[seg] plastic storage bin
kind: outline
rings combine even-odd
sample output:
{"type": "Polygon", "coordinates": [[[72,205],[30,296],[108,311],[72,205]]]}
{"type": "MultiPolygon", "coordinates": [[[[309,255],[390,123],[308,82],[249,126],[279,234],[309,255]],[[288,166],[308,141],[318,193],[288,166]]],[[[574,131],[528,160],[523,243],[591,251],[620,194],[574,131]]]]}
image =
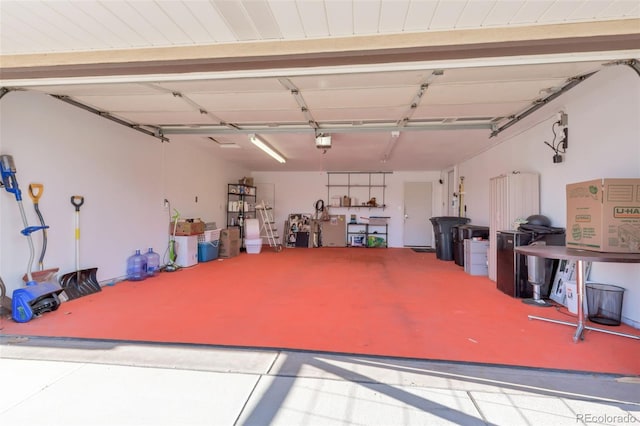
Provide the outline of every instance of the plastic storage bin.
{"type": "Polygon", "coordinates": [[[205,262],[213,260],[218,258],[219,248],[219,240],[214,240],[216,241],[200,242],[198,244],[198,262],[205,262]]]}
{"type": "Polygon", "coordinates": [[[470,218],[446,216],[441,217],[434,217],[430,218],[434,229],[436,254],[437,259],[444,260],[454,260],[453,245],[453,235],[452,230],[453,226],[467,224],[470,220],[470,218]]]}
{"type": "Polygon", "coordinates": [[[262,240],[261,238],[258,238],[254,239],[246,239],[244,240],[246,252],[249,254],[256,254],[260,253],[262,244],[262,240]]]}
{"type": "Polygon", "coordinates": [[[595,283],[586,283],[587,310],[589,320],[593,322],[605,325],[615,326],[620,325],[624,291],[625,289],[618,286],[595,283]]]}

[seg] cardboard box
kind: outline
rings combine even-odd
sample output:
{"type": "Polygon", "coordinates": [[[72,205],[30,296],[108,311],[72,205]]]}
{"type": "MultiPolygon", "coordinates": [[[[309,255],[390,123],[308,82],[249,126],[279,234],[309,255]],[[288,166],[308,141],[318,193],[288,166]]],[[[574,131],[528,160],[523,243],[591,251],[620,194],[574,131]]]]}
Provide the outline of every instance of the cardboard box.
{"type": "Polygon", "coordinates": [[[238,227],[234,227],[230,228],[222,229],[220,232],[219,248],[218,257],[223,258],[228,258],[233,257],[239,255],[240,251],[240,231],[238,227]]]}
{"type": "Polygon", "coordinates": [[[254,178],[252,177],[244,177],[238,181],[242,185],[254,186],[254,178]]]}
{"type": "Polygon", "coordinates": [[[599,179],[572,184],[568,184],[566,188],[567,204],[567,247],[602,252],[631,253],[640,253],[640,179],[599,179]]]}
{"type": "MultiPolygon", "coordinates": [[[[175,236],[183,236],[196,235],[204,233],[205,227],[205,223],[198,219],[190,219],[189,221],[185,220],[178,221],[176,228],[175,236]]],[[[174,224],[172,221],[170,224],[169,234],[173,234],[174,230],[174,224]]]]}

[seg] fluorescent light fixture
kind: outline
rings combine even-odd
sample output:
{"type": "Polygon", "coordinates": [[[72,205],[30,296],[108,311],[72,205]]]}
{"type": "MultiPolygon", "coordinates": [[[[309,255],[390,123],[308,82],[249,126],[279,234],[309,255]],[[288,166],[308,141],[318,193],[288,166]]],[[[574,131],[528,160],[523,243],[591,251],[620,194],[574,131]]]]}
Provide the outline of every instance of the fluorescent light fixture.
{"type": "Polygon", "coordinates": [[[255,134],[249,134],[249,138],[251,142],[280,163],[285,163],[286,159],[279,153],[258,136],[255,134]]]}

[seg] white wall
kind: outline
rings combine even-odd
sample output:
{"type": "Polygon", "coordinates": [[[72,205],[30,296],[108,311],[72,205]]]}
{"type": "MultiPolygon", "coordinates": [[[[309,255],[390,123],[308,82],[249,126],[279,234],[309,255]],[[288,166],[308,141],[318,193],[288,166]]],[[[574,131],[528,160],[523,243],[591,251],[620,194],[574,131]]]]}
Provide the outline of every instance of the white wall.
{"type": "MultiPolygon", "coordinates": [[[[283,230],[284,222],[290,213],[306,213],[315,214],[315,205],[317,200],[322,199],[328,206],[327,176],[326,172],[253,172],[252,176],[257,184],[272,184],[275,188],[275,196],[274,213],[276,224],[279,230],[283,230]]],[[[330,208],[330,214],[346,214],[348,219],[350,214],[367,217],[371,215],[376,216],[389,216],[389,238],[388,243],[390,247],[403,247],[403,188],[404,182],[433,182],[433,216],[442,215],[443,200],[439,182],[440,172],[395,172],[386,176],[385,203],[388,207],[383,210],[377,209],[330,208]]],[[[428,217],[424,217],[425,221],[432,230],[428,217]]],[[[357,200],[361,202],[367,200],[357,200]]]]}
{"type": "MultiPolygon", "coordinates": [[[[640,77],[628,66],[614,66],[599,72],[506,131],[497,140],[498,145],[478,156],[460,164],[458,173],[465,178],[465,201],[468,207],[468,215],[478,224],[489,225],[489,181],[491,177],[516,170],[540,173],[540,197],[541,213],[552,219],[552,226],[566,227],[565,186],[569,183],[603,177],[640,177],[640,77]],[[560,110],[568,113],[569,137],[568,151],[562,163],[554,164],[552,160],[553,151],[543,143],[552,139],[551,126],[560,110]]],[[[626,288],[622,315],[625,322],[640,328],[640,265],[628,265],[599,263],[594,265],[590,278],[599,282],[618,285],[626,288]]]]}
{"type": "MultiPolygon", "coordinates": [[[[185,217],[199,217],[206,221],[216,221],[219,227],[224,226],[226,206],[226,184],[248,174],[247,170],[218,161],[215,156],[215,149],[197,141],[162,143],[156,139],[38,93],[12,92],[0,99],[0,153],[13,156],[29,226],[40,225],[27,191],[28,185],[35,182],[45,184],[39,207],[49,227],[47,252],[44,261],[45,268],[60,267],[60,274],[75,271],[74,209],[70,202],[70,195],[83,195],[86,200],[80,211],[80,268],[97,267],[99,281],[110,281],[126,274],[126,259],[137,249],[152,247],[163,256],[166,250],[171,212],[162,206],[165,198],[185,217]]],[[[0,195],[0,274],[10,293],[22,285],[22,275],[26,272],[29,255],[27,239],[18,232],[24,228],[15,197],[2,189],[0,195]]],[[[36,270],[41,244],[41,232],[33,233],[36,259],[32,270],[36,270]]]]}

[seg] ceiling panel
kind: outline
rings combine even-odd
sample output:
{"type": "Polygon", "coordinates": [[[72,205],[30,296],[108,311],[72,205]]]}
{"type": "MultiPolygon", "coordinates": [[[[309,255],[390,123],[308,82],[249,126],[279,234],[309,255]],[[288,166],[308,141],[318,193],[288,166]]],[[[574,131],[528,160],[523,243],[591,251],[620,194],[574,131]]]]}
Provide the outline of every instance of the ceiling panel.
{"type": "Polygon", "coordinates": [[[380,16],[379,31],[383,33],[400,33],[404,28],[404,23],[409,8],[410,0],[382,0],[380,16]]]}
{"type": "Polygon", "coordinates": [[[331,1],[325,2],[325,6],[327,13],[327,21],[329,32],[332,36],[347,36],[355,34],[354,27],[354,10],[349,3],[346,2],[331,1]]]}
{"type": "Polygon", "coordinates": [[[556,0],[539,0],[537,1],[526,1],[513,17],[511,18],[510,23],[515,24],[529,24],[536,23],[545,12],[554,4],[556,0]]]}
{"type": "Polygon", "coordinates": [[[436,0],[428,0],[424,1],[411,1],[403,29],[405,31],[417,31],[429,29],[437,6],[439,2],[436,0]]]}
{"type": "Polygon", "coordinates": [[[571,15],[571,19],[581,20],[585,20],[592,19],[599,16],[609,5],[611,2],[611,0],[601,0],[597,1],[593,0],[595,1],[581,2],[579,6],[571,15]]]}
{"type": "Polygon", "coordinates": [[[226,24],[239,41],[255,40],[260,39],[251,20],[247,14],[241,2],[222,0],[212,0],[215,6],[223,17],[226,24]]]}
{"type": "Polygon", "coordinates": [[[378,88],[341,90],[337,89],[324,91],[308,90],[304,92],[304,97],[309,107],[312,111],[316,109],[333,107],[340,108],[354,108],[365,106],[369,107],[384,106],[403,106],[408,107],[417,90],[412,87],[394,88],[380,87],[378,88]]]}
{"type": "Polygon", "coordinates": [[[381,4],[381,0],[360,0],[352,3],[353,11],[353,30],[355,34],[374,34],[378,32],[379,27],[381,4]]]}
{"type": "Polygon", "coordinates": [[[181,32],[174,22],[170,20],[166,14],[154,3],[147,1],[142,1],[129,3],[121,1],[110,1],[103,4],[113,15],[119,17],[123,22],[123,24],[139,35],[146,42],[153,46],[167,45],[167,43],[184,42],[184,32],[181,32]]]}
{"type": "MultiPolygon", "coordinates": [[[[173,23],[175,23],[176,29],[180,31],[182,35],[178,34],[176,39],[180,39],[184,37],[185,44],[196,43],[202,43],[207,44],[213,42],[213,38],[204,26],[184,3],[173,0],[163,0],[156,2],[162,11],[164,16],[173,23]]],[[[165,27],[160,21],[153,21],[155,26],[160,28],[166,37],[165,27]]],[[[173,40],[171,44],[177,44],[173,40]]],[[[149,15],[145,17],[149,20],[149,15]]]]}
{"type": "Polygon", "coordinates": [[[367,120],[375,120],[394,121],[399,120],[407,109],[407,106],[400,106],[372,107],[364,105],[358,108],[343,107],[329,108],[314,108],[312,112],[315,119],[322,122],[355,122],[367,120]]]}
{"type": "Polygon", "coordinates": [[[54,2],[45,2],[52,13],[48,14],[46,18],[59,22],[62,27],[67,32],[74,37],[76,43],[81,43],[85,46],[101,46],[104,48],[109,48],[109,38],[104,37],[96,28],[100,28],[97,22],[91,18],[74,4],[68,1],[56,1],[54,2]]]}
{"type": "Polygon", "coordinates": [[[216,111],[216,115],[226,122],[243,125],[259,123],[306,123],[306,119],[298,107],[297,109],[263,110],[230,110],[220,109],[216,111]]]}
{"type": "Polygon", "coordinates": [[[73,96],[110,96],[117,95],[126,96],[149,95],[154,95],[159,93],[158,89],[143,84],[133,83],[123,83],[119,84],[97,84],[75,85],[34,86],[29,89],[46,93],[73,96]]]}
{"type": "Polygon", "coordinates": [[[398,71],[362,73],[357,73],[325,75],[314,75],[290,77],[290,79],[300,90],[317,89],[322,90],[344,88],[387,87],[398,87],[407,86],[414,87],[416,91],[423,80],[431,74],[432,70],[426,70],[422,71],[398,71]]]}
{"type": "Polygon", "coordinates": [[[250,79],[230,79],[208,80],[186,81],[176,81],[153,83],[156,85],[172,91],[176,91],[186,93],[196,92],[197,93],[230,93],[277,91],[287,91],[276,78],[252,78],[250,79]]]}
{"type": "MultiPolygon", "coordinates": [[[[87,1],[89,2],[75,2],[74,5],[80,9],[90,19],[98,23],[96,30],[105,37],[107,37],[110,44],[109,48],[130,48],[148,46],[151,44],[146,39],[123,19],[127,19],[127,15],[117,15],[117,10],[112,9],[120,2],[107,2],[110,7],[100,2],[87,1]]],[[[82,43],[80,50],[89,50],[88,44],[82,43]]]]}
{"type": "Polygon", "coordinates": [[[184,4],[191,14],[197,19],[200,24],[211,36],[211,42],[229,42],[236,41],[236,37],[226,24],[223,18],[211,2],[199,1],[186,1],[184,4]]]}
{"type": "Polygon", "coordinates": [[[519,102],[507,102],[497,103],[480,102],[468,104],[449,104],[445,105],[439,104],[435,105],[424,103],[417,107],[412,118],[416,120],[425,119],[436,117],[441,118],[489,117],[501,117],[508,116],[517,111],[521,111],[530,106],[530,101],[521,101],[519,102]]]}
{"type": "Polygon", "coordinates": [[[266,0],[254,0],[246,1],[247,0],[241,2],[256,28],[260,39],[269,40],[278,39],[282,38],[278,23],[275,19],[266,0]]]}
{"type": "Polygon", "coordinates": [[[496,103],[520,101],[528,101],[543,97],[544,93],[541,93],[541,87],[556,87],[561,85],[564,80],[551,80],[528,82],[519,81],[517,82],[504,82],[500,83],[496,82],[479,85],[463,84],[455,84],[436,86],[431,86],[425,96],[423,97],[421,105],[445,104],[446,105],[460,104],[491,103],[496,103]]]}
{"type": "Polygon", "coordinates": [[[206,125],[217,124],[217,121],[207,115],[194,110],[186,111],[161,111],[149,112],[135,111],[121,112],[115,113],[120,117],[125,119],[133,123],[141,124],[142,123],[155,126],[165,126],[178,124],[199,125],[206,125]]]}
{"type": "Polygon", "coordinates": [[[467,3],[465,1],[453,0],[454,1],[439,2],[433,15],[429,28],[433,30],[446,29],[455,28],[459,17],[467,3]]]}
{"type": "Polygon", "coordinates": [[[484,20],[494,6],[495,1],[470,1],[472,2],[467,2],[460,14],[455,24],[455,28],[476,28],[481,26],[484,20]]]}
{"type": "Polygon", "coordinates": [[[287,92],[284,91],[279,93],[274,92],[246,93],[207,94],[193,93],[189,94],[189,98],[208,110],[213,111],[220,109],[229,111],[238,110],[244,110],[248,111],[257,110],[287,110],[298,109],[298,106],[293,97],[287,92]]]}
{"type": "Polygon", "coordinates": [[[270,5],[274,17],[280,28],[280,31],[284,39],[301,39],[305,38],[305,33],[298,12],[297,5],[295,0],[280,0],[282,1],[272,2],[270,5]]]}
{"type": "Polygon", "coordinates": [[[442,76],[439,76],[434,80],[433,85],[447,84],[452,83],[482,83],[496,81],[520,81],[543,80],[550,78],[561,79],[586,74],[602,68],[601,62],[577,62],[575,63],[543,64],[533,65],[519,65],[496,67],[485,67],[458,69],[447,69],[442,76]]]}
{"type": "Polygon", "coordinates": [[[66,28],[65,24],[69,24],[65,18],[55,13],[45,5],[34,2],[25,2],[21,4],[15,3],[11,3],[2,6],[2,14],[7,14],[3,19],[8,19],[14,21],[19,21],[27,28],[34,27],[33,32],[37,40],[42,41],[51,48],[71,49],[81,41],[81,38],[70,34],[66,28]],[[43,40],[43,38],[48,38],[48,40],[43,40]]]}
{"type": "Polygon", "coordinates": [[[554,23],[561,22],[565,21],[567,16],[570,16],[579,8],[580,4],[579,2],[573,1],[562,0],[554,2],[544,12],[536,22],[541,23],[554,23]]]}
{"type": "Polygon", "coordinates": [[[509,24],[526,2],[523,0],[512,0],[508,1],[497,1],[483,22],[483,26],[503,26],[509,24]]]}
{"type": "Polygon", "coordinates": [[[597,17],[600,18],[628,17],[634,16],[637,17],[640,13],[640,5],[638,1],[616,0],[610,2],[607,8],[597,17]]]}
{"type": "Polygon", "coordinates": [[[295,2],[304,29],[305,37],[326,37],[330,35],[327,24],[328,20],[326,15],[326,11],[324,6],[324,2],[313,0],[311,1],[295,2]]]}
{"type": "Polygon", "coordinates": [[[155,111],[188,111],[194,109],[180,99],[170,94],[157,94],[155,95],[117,96],[78,96],[74,98],[85,105],[89,105],[101,110],[109,112],[142,111],[148,112],[155,111]]]}

